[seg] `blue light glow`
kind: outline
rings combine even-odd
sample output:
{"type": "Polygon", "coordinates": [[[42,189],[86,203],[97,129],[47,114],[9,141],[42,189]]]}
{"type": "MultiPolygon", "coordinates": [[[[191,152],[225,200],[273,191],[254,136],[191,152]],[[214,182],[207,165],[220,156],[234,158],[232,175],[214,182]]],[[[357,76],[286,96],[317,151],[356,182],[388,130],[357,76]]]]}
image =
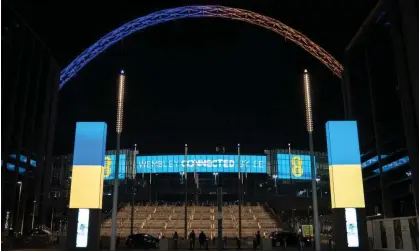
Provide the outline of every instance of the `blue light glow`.
{"type": "Polygon", "coordinates": [[[277,172],[278,179],[283,179],[304,180],[311,180],[311,164],[309,155],[281,154],[277,154],[277,164],[278,174],[277,172]]]}
{"type": "MultiPolygon", "coordinates": [[[[409,162],[409,158],[410,157],[406,156],[402,158],[401,158],[386,165],[382,166],[383,172],[386,172],[401,166],[407,164],[409,162]]],[[[372,171],[379,174],[380,172],[380,170],[378,169],[374,169],[376,170],[372,171]]]]}
{"type": "Polygon", "coordinates": [[[292,41],[304,49],[328,67],[335,75],[340,77],[343,71],[343,66],[337,61],[326,51],[301,33],[293,29],[274,19],[246,10],[221,6],[209,6],[188,6],[169,9],[158,11],[131,21],[110,32],[93,44],[81,54],[66,67],[62,71],[60,75],[60,89],[82,69],[86,65],[96,57],[108,48],[126,37],[138,31],[154,25],[180,19],[209,17],[212,18],[221,18],[242,21],[259,26],[272,31],[286,38],[287,40],[292,41]]]}
{"type": "MultiPolygon", "coordinates": [[[[23,155],[20,155],[20,162],[26,163],[27,161],[27,157],[23,155]]],[[[16,159],[16,154],[12,154],[8,156],[12,158],[15,159],[16,159]]]]}
{"type": "MultiPolygon", "coordinates": [[[[15,169],[15,165],[10,163],[7,163],[7,170],[9,171],[13,171],[14,173],[15,169]]],[[[25,172],[25,168],[21,167],[20,166],[18,170],[19,174],[23,174],[25,172]]]]}
{"type": "MultiPolygon", "coordinates": [[[[378,156],[376,156],[374,157],[370,159],[369,159],[361,164],[362,168],[365,168],[370,166],[378,162],[378,156]]],[[[384,159],[389,156],[387,155],[381,155],[381,159],[384,159]]]]}
{"type": "MultiPolygon", "coordinates": [[[[20,162],[25,163],[27,162],[27,157],[23,155],[20,155],[20,162]]],[[[34,167],[36,167],[36,161],[31,159],[28,161],[30,161],[30,165],[34,167]]],[[[16,154],[11,154],[8,156],[14,159],[16,159],[16,154]]]]}
{"type": "MultiPolygon", "coordinates": [[[[234,173],[238,172],[238,155],[187,155],[187,172],[194,172],[194,171],[202,173],[212,173],[216,172],[221,173],[234,173]]],[[[138,173],[177,173],[184,172],[185,168],[185,155],[167,155],[163,156],[137,156],[136,162],[137,164],[136,169],[138,173]]],[[[267,173],[266,162],[266,156],[258,156],[240,155],[240,161],[241,163],[240,168],[241,172],[254,173],[267,173]]]]}

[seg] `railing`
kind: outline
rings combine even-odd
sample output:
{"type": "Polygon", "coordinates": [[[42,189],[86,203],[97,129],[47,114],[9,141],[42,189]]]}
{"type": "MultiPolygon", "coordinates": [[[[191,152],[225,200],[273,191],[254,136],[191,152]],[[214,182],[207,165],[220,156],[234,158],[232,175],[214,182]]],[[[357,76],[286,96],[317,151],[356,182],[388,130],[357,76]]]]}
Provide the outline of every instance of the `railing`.
{"type": "Polygon", "coordinates": [[[273,208],[270,207],[266,201],[263,206],[265,210],[266,211],[270,213],[273,218],[274,218],[277,225],[278,226],[282,226],[283,222],[284,222],[281,218],[281,217],[277,215],[273,209],[273,208]]]}

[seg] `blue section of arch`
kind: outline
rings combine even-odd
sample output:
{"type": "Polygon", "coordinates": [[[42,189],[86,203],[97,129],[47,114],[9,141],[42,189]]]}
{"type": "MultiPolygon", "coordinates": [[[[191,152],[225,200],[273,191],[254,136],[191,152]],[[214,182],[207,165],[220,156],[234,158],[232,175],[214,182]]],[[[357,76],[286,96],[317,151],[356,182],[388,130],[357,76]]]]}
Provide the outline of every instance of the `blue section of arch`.
{"type": "Polygon", "coordinates": [[[329,68],[336,76],[341,77],[343,70],[343,66],[326,51],[308,38],[303,34],[287,26],[276,20],[251,11],[235,8],[220,6],[205,5],[203,6],[186,6],[158,11],[145,16],[140,17],[125,24],[107,34],[87,49],[66,67],[63,70],[60,75],[60,89],[86,65],[97,56],[111,46],[118,42],[122,39],[138,31],[154,25],[180,19],[208,17],[215,17],[242,21],[268,29],[281,35],[303,48],[308,52],[319,60],[329,68]]]}

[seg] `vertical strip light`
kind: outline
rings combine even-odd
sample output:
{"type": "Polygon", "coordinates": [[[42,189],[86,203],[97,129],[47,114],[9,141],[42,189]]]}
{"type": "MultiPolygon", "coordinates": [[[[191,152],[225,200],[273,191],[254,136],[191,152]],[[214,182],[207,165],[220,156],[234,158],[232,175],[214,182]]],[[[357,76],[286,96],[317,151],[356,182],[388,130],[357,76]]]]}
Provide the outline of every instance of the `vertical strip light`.
{"type": "Polygon", "coordinates": [[[314,161],[314,155],[313,132],[312,104],[311,94],[310,77],[308,71],[305,69],[303,74],[304,80],[305,99],[306,113],[306,122],[307,130],[309,137],[310,158],[311,172],[312,187],[313,213],[314,233],[315,237],[314,246],[315,251],[320,251],[320,243],[321,239],[320,234],[319,217],[318,210],[317,187],[316,173],[316,169],[314,161]]]}
{"type": "Polygon", "coordinates": [[[122,132],[123,124],[123,118],[124,102],[125,82],[125,75],[124,70],[121,70],[119,78],[118,93],[117,115],[117,122],[116,131],[117,133],[121,133],[122,132]]]}
{"type": "Polygon", "coordinates": [[[304,73],[304,83],[305,99],[306,115],[307,131],[309,132],[313,132],[313,126],[312,109],[311,91],[310,81],[310,77],[308,72],[305,68],[304,73]]]}
{"type": "Polygon", "coordinates": [[[118,203],[119,176],[120,162],[120,142],[123,125],[123,110],[124,106],[125,78],[125,74],[123,70],[121,70],[119,78],[118,90],[117,105],[117,119],[116,128],[117,136],[116,151],[116,155],[114,175],[114,185],[112,215],[111,239],[110,248],[111,251],[116,251],[116,222],[118,203]]]}

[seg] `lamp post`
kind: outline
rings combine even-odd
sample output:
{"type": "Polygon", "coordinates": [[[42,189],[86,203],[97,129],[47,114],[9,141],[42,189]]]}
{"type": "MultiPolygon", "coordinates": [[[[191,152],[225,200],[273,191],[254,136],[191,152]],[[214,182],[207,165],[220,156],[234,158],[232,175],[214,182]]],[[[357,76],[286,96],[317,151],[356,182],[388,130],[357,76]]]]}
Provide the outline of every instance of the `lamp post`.
{"type": "Polygon", "coordinates": [[[307,210],[307,224],[310,225],[310,212],[312,208],[310,205],[307,210]]]}
{"type": "Polygon", "coordinates": [[[290,168],[289,172],[290,176],[290,184],[292,184],[292,166],[291,151],[291,143],[288,143],[288,150],[289,164],[290,168]]]}
{"type": "Polygon", "coordinates": [[[117,134],[116,151],[116,155],[114,175],[114,186],[113,197],[112,218],[111,237],[110,250],[115,251],[116,245],[116,224],[118,208],[118,197],[119,175],[119,171],[120,149],[120,142],[121,134],[123,126],[123,114],[124,96],[125,78],[125,74],[123,70],[121,70],[119,77],[118,89],[117,110],[116,132],[117,134]]]}
{"type": "Polygon", "coordinates": [[[314,161],[313,128],[312,105],[311,93],[310,80],[310,76],[307,70],[304,70],[303,78],[304,78],[305,103],[306,111],[306,117],[307,131],[309,135],[310,162],[311,164],[312,187],[313,213],[313,220],[315,240],[315,251],[320,251],[320,233],[318,211],[317,188],[316,173],[316,169],[314,161]]]}
{"type": "Polygon", "coordinates": [[[32,219],[31,226],[32,231],[34,228],[35,217],[36,205],[36,200],[34,200],[33,203],[32,219]]]}
{"type": "MultiPolygon", "coordinates": [[[[134,207],[136,191],[136,182],[135,175],[133,175],[132,180],[132,193],[131,210],[131,221],[130,232],[132,236],[134,233],[134,207]]],[[[134,147],[134,157],[133,166],[133,170],[136,170],[136,160],[137,148],[137,144],[135,144],[134,147]]]]}
{"type": "Polygon", "coordinates": [[[23,182],[19,181],[16,183],[20,186],[19,187],[18,202],[16,216],[16,228],[18,225],[19,220],[20,204],[21,197],[22,187],[22,183],[23,182]]]}
{"type": "Polygon", "coordinates": [[[277,180],[278,176],[277,175],[273,175],[272,177],[274,180],[275,194],[278,194],[277,184],[277,180]]]}
{"type": "Polygon", "coordinates": [[[188,201],[187,192],[188,194],[187,175],[187,160],[188,148],[187,144],[185,144],[185,148],[184,163],[184,172],[185,178],[184,182],[185,186],[185,198],[184,215],[185,219],[184,224],[184,239],[187,240],[188,233],[187,232],[188,219],[187,214],[187,210],[188,204],[187,206],[188,201]]]}
{"type": "MultiPolygon", "coordinates": [[[[240,150],[240,144],[237,144],[238,162],[238,170],[239,184],[238,188],[239,200],[239,242],[241,242],[242,234],[242,201],[243,195],[242,197],[243,189],[243,176],[241,170],[240,150]]],[[[219,238],[221,238],[220,236],[219,238]]]]}

